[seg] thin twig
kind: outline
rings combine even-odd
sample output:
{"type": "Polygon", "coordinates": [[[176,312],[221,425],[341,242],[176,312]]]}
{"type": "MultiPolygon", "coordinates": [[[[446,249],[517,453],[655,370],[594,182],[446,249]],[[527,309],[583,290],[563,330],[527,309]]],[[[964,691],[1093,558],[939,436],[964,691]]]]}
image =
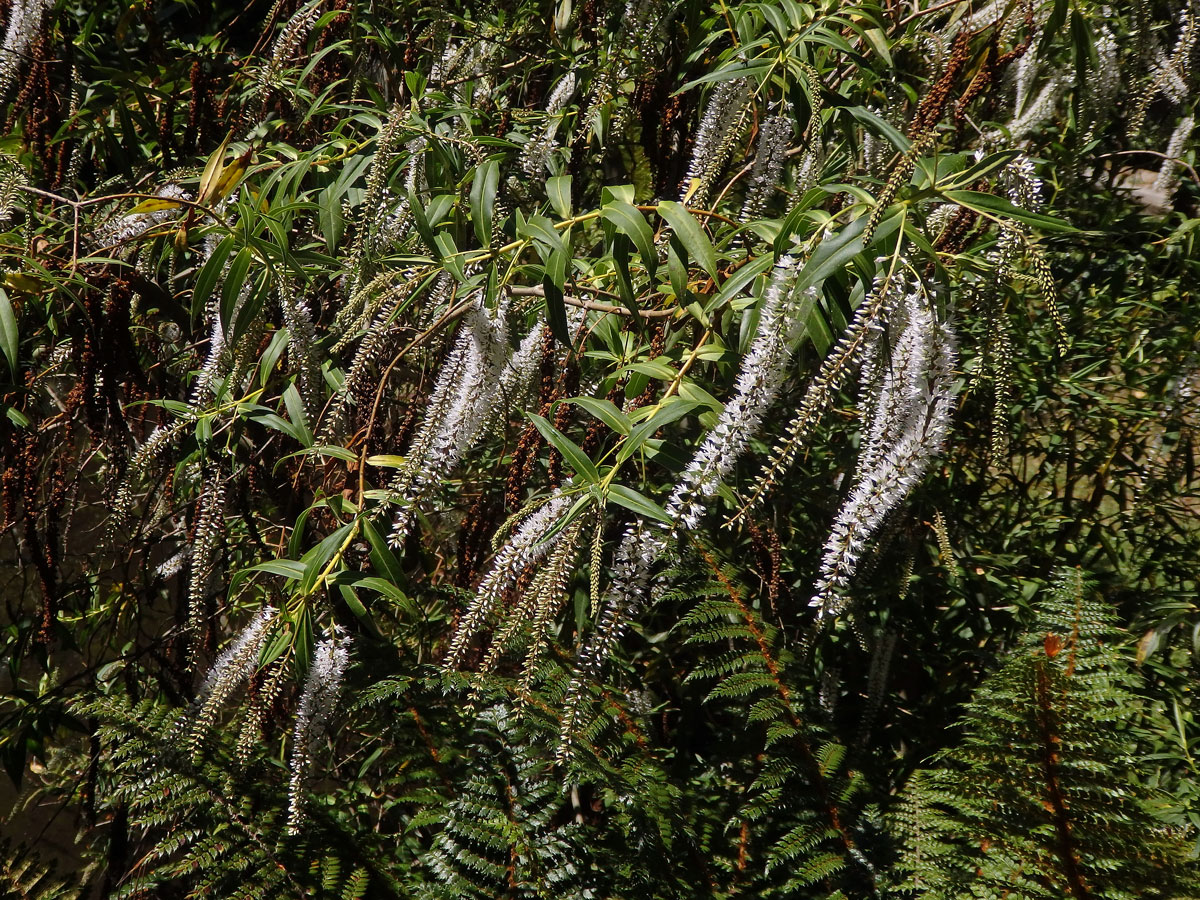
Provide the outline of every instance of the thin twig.
{"type": "MultiPolygon", "coordinates": [[[[563,295],[563,301],[568,305],[582,309],[625,316],[632,315],[631,311],[624,307],[617,306],[589,301],[567,295],[563,295]]],[[[545,297],[544,288],[540,286],[528,287],[518,287],[509,288],[511,295],[521,297],[545,297]]],[[[674,316],[679,308],[671,308],[662,310],[638,310],[637,315],[646,318],[656,318],[674,316]]]]}
{"type": "Polygon", "coordinates": [[[1120,156],[1148,154],[1169,161],[1174,162],[1186,168],[1194,182],[1200,187],[1200,176],[1195,168],[1180,157],[1173,157],[1158,151],[1147,149],[1116,151],[1100,155],[1096,159],[1106,159],[1120,156]]]}
{"type": "Polygon", "coordinates": [[[946,1],[923,10],[919,10],[913,13],[901,20],[896,24],[897,29],[916,19],[940,11],[949,7],[954,6],[967,1],[965,0],[944,0],[946,1]]]}

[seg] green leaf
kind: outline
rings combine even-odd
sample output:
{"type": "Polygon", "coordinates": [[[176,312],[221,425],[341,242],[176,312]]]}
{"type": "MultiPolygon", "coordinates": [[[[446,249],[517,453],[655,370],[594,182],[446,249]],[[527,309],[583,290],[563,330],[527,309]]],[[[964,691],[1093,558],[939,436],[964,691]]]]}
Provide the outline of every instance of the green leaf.
{"type": "Polygon", "coordinates": [[[338,528],[305,554],[300,561],[304,568],[304,573],[298,589],[301,595],[305,595],[311,592],[315,587],[322,571],[330,561],[353,527],[352,522],[338,528]]]}
{"type": "Polygon", "coordinates": [[[353,452],[343,447],[332,445],[316,445],[289,455],[285,458],[301,455],[316,457],[325,457],[337,459],[347,462],[357,462],[359,457],[353,452]]]}
{"type": "Polygon", "coordinates": [[[270,268],[264,267],[257,273],[252,287],[245,297],[243,302],[237,307],[232,326],[228,335],[228,340],[233,343],[239,340],[248,333],[251,325],[259,316],[272,285],[272,274],[270,268]]]}
{"type": "Polygon", "coordinates": [[[907,153],[911,148],[911,142],[897,128],[878,115],[861,106],[845,107],[845,111],[876,133],[883,136],[900,152],[907,153]]]}
{"type": "Polygon", "coordinates": [[[629,264],[631,241],[625,234],[615,234],[612,240],[612,258],[614,262],[620,296],[625,306],[633,317],[633,323],[640,327],[642,322],[639,312],[639,307],[636,302],[629,264]]]}
{"type": "MultiPolygon", "coordinates": [[[[806,263],[797,280],[795,290],[802,291],[820,284],[832,274],[842,269],[847,263],[864,250],[862,235],[865,224],[864,217],[853,221],[832,237],[821,241],[806,263]]],[[[878,244],[890,237],[906,217],[902,211],[886,218],[875,231],[872,243],[878,244]]]]}
{"type": "Polygon", "coordinates": [[[606,495],[607,499],[634,512],[642,517],[658,521],[670,525],[672,521],[663,508],[656,503],[637,491],[624,485],[616,484],[610,484],[606,495]]]}
{"type": "Polygon", "coordinates": [[[233,235],[227,235],[217,245],[198,273],[192,296],[192,316],[200,316],[215,286],[225,270],[225,263],[235,244],[233,235]]]}
{"type": "Polygon", "coordinates": [[[414,224],[423,242],[433,253],[437,254],[437,248],[434,238],[434,234],[424,207],[417,196],[412,190],[408,192],[409,209],[413,217],[414,224]]]}
{"type": "Polygon", "coordinates": [[[562,236],[547,217],[535,214],[530,216],[518,228],[519,234],[544,244],[546,249],[542,253],[543,258],[555,251],[567,252],[562,236]]]}
{"type": "Polygon", "coordinates": [[[181,208],[182,204],[176,201],[163,198],[153,198],[144,200],[130,209],[128,215],[137,215],[170,209],[181,208]]]}
{"type": "Polygon", "coordinates": [[[310,444],[312,439],[310,434],[306,435],[305,430],[270,410],[260,407],[252,410],[248,413],[248,418],[271,429],[276,430],[287,435],[306,447],[310,444]]]}
{"type": "Polygon", "coordinates": [[[614,431],[621,434],[628,434],[632,428],[632,424],[627,416],[618,409],[610,400],[587,397],[576,397],[565,401],[579,406],[607,425],[614,431]]]}
{"type": "Polygon", "coordinates": [[[372,567],[390,582],[397,585],[406,584],[407,580],[399,560],[384,538],[369,520],[364,517],[360,522],[363,533],[367,539],[369,547],[369,557],[372,567]]]}
{"type": "Polygon", "coordinates": [[[374,576],[354,577],[353,585],[372,590],[400,604],[407,605],[411,604],[410,598],[397,586],[390,581],[374,576]]]}
{"type": "Polygon", "coordinates": [[[378,631],[366,608],[360,601],[352,585],[338,584],[339,592],[350,611],[360,621],[373,633],[378,635],[378,631]]]}
{"type": "Polygon", "coordinates": [[[682,257],[683,249],[677,237],[673,237],[669,243],[667,256],[669,277],[672,291],[679,303],[686,304],[689,296],[688,285],[688,271],[682,257]]]}
{"type": "Polygon", "coordinates": [[[1041,57],[1054,46],[1055,41],[1060,39],[1063,26],[1066,22],[1068,11],[1068,3],[1064,0],[1054,0],[1048,19],[1042,29],[1042,34],[1038,49],[1038,56],[1041,57]]]}
{"type": "Polygon", "coordinates": [[[744,265],[734,274],[725,281],[714,298],[708,305],[709,311],[719,308],[741,293],[746,286],[757,276],[771,269],[775,261],[771,254],[766,254],[744,265]]]}
{"type": "Polygon", "coordinates": [[[701,406],[705,406],[719,413],[723,410],[724,405],[710,393],[694,383],[686,380],[679,385],[679,395],[684,399],[701,406]]]}
{"type": "Polygon", "coordinates": [[[296,613],[294,620],[295,628],[295,638],[293,645],[298,671],[303,674],[307,672],[310,667],[313,647],[312,614],[309,605],[302,605],[296,613]]]}
{"type": "Polygon", "coordinates": [[[343,193],[339,189],[339,185],[335,183],[327,186],[318,196],[319,208],[319,225],[324,239],[327,252],[331,254],[335,253],[343,235],[345,226],[345,219],[342,202],[343,193]]]}
{"type": "Polygon", "coordinates": [[[548,324],[555,338],[565,347],[571,347],[573,343],[566,314],[564,295],[563,291],[567,266],[566,250],[558,249],[551,253],[544,270],[543,283],[543,290],[545,298],[548,324]]]}
{"type": "Polygon", "coordinates": [[[290,580],[300,580],[304,574],[304,566],[299,560],[279,559],[265,561],[242,571],[246,573],[257,572],[263,572],[280,576],[290,580]]]}
{"type": "Polygon", "coordinates": [[[1076,232],[1079,230],[1063,220],[1047,215],[1026,211],[1016,206],[1006,199],[995,195],[969,190],[948,190],[943,192],[943,196],[950,201],[990,217],[1010,219],[1041,231],[1065,233],[1076,232]]]}
{"type": "Polygon", "coordinates": [[[284,392],[283,398],[291,420],[300,434],[301,443],[308,448],[313,442],[313,436],[308,424],[303,402],[295,384],[291,384],[284,392]]]}
{"type": "Polygon", "coordinates": [[[741,63],[695,79],[687,83],[677,90],[673,96],[685,93],[692,88],[702,84],[728,81],[743,78],[756,78],[771,71],[772,65],[760,63],[756,64],[741,63]]]}
{"type": "Polygon", "coordinates": [[[567,175],[549,177],[546,182],[546,192],[552,207],[562,220],[570,217],[571,209],[571,177],[567,175]]]}
{"type": "Polygon", "coordinates": [[[650,277],[653,278],[657,270],[657,253],[654,245],[653,234],[644,216],[637,208],[622,200],[614,199],[603,207],[602,216],[632,240],[650,277]]]}
{"type": "Polygon", "coordinates": [[[219,147],[210,155],[200,178],[197,196],[197,203],[204,205],[208,205],[215,199],[219,178],[224,166],[224,160],[228,146],[234,133],[230,131],[226,136],[219,147]]]}
{"type": "Polygon", "coordinates": [[[659,359],[647,360],[631,364],[626,369],[646,375],[651,378],[669,382],[674,381],[678,373],[674,368],[659,359]]]}
{"type": "Polygon", "coordinates": [[[492,157],[476,168],[470,194],[470,204],[473,227],[482,247],[488,247],[491,243],[492,218],[499,179],[499,159],[492,157]]]}
{"type": "Polygon", "coordinates": [[[716,253],[712,243],[691,212],[681,204],[675,201],[663,201],[658,204],[658,212],[668,223],[691,258],[697,262],[715,281],[719,278],[716,253]]]}
{"type": "Polygon", "coordinates": [[[649,418],[636,426],[622,444],[617,457],[618,464],[628,459],[636,452],[660,429],[686,415],[696,408],[696,404],[679,398],[672,398],[671,402],[655,407],[649,418]]]}
{"type": "Polygon", "coordinates": [[[946,183],[938,186],[940,190],[947,191],[959,188],[967,188],[993,172],[1005,166],[1022,153],[1020,150],[1011,149],[991,154],[980,160],[968,168],[956,174],[946,183]]]}
{"type": "Polygon", "coordinates": [[[459,255],[452,236],[449,231],[441,231],[435,235],[434,240],[436,249],[443,267],[461,284],[466,280],[462,259],[459,255]]]}
{"type": "Polygon", "coordinates": [[[276,660],[291,646],[293,633],[291,623],[286,623],[285,626],[276,630],[272,639],[265,643],[260,653],[258,663],[260,667],[268,665],[276,660]]]}
{"type": "Polygon", "coordinates": [[[400,468],[404,466],[406,462],[406,457],[399,455],[389,454],[369,455],[364,462],[368,465],[384,468],[400,468]]]}
{"type": "Polygon", "coordinates": [[[556,522],[543,534],[537,540],[546,541],[550,540],[573,522],[588,508],[595,504],[595,491],[599,489],[597,485],[590,490],[585,492],[575,500],[572,506],[563,517],[556,522]]]}
{"type": "Polygon", "coordinates": [[[543,417],[531,412],[525,413],[545,439],[559,451],[577,473],[591,483],[598,483],[601,478],[595,466],[580,447],[563,434],[550,422],[543,417]]]}
{"type": "Polygon", "coordinates": [[[249,247],[241,247],[230,266],[223,284],[220,310],[222,323],[226,331],[232,331],[233,320],[233,314],[253,258],[253,254],[249,247]]]}
{"type": "Polygon", "coordinates": [[[273,335],[270,342],[260,358],[258,369],[258,381],[260,386],[265,388],[272,379],[275,367],[281,357],[288,346],[290,331],[286,328],[282,328],[273,335]]]}
{"type": "Polygon", "coordinates": [[[11,372],[15,375],[18,365],[18,330],[16,320],[7,292],[0,288],[0,350],[2,350],[7,361],[11,372]]]}

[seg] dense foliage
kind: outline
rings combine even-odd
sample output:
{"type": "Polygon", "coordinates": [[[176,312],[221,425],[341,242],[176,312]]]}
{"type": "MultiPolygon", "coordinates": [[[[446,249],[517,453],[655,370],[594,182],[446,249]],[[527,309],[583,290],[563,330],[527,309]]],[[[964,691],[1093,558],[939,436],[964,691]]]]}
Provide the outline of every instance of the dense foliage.
{"type": "Polygon", "coordinates": [[[3,604],[0,754],[17,795],[0,844],[0,884],[17,897],[1180,897],[1200,895],[1196,705],[1200,383],[1194,84],[1200,13],[1194,0],[1105,5],[1079,0],[698,3],[679,0],[388,3],[377,0],[5,0],[0,75],[8,134],[0,148],[3,604]]]}

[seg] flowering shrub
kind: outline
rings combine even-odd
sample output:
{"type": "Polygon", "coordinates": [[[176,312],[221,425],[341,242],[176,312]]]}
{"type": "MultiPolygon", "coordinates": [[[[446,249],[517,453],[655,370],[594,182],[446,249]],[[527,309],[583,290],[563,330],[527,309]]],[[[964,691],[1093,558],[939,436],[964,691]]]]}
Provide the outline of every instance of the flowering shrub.
{"type": "Polygon", "coordinates": [[[339,0],[119,4],[13,0],[5,5],[0,84],[10,127],[0,160],[5,571],[9,574],[0,750],[21,789],[1,870],[22,895],[564,897],[1183,896],[1195,888],[1196,801],[1191,692],[1197,615],[1195,209],[1193,63],[1200,26],[1192,0],[1115,8],[1053,0],[875,3],[519,2],[438,7],[339,0]],[[79,838],[40,856],[30,834],[47,804],[76,814],[79,838]]]}

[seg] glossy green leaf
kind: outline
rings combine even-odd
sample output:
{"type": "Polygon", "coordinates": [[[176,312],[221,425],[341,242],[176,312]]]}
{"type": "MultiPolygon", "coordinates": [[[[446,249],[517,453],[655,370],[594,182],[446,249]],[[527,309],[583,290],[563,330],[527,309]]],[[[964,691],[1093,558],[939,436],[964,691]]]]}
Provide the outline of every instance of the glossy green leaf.
{"type": "Polygon", "coordinates": [[[1026,211],[1016,206],[1006,199],[995,195],[969,190],[943,191],[943,196],[950,201],[988,216],[1016,221],[1038,230],[1046,232],[1068,233],[1079,230],[1062,220],[1048,215],[1026,211]]]}
{"type": "Polygon", "coordinates": [[[3,352],[11,372],[15,374],[19,365],[18,354],[19,337],[17,323],[7,292],[0,288],[0,348],[3,352]]]}
{"type": "Polygon", "coordinates": [[[716,253],[711,241],[689,210],[680,203],[673,201],[663,201],[658,204],[658,212],[670,226],[691,259],[695,261],[715,280],[719,279],[716,253]]]}
{"type": "Polygon", "coordinates": [[[560,218],[565,219],[569,218],[571,214],[571,177],[567,175],[549,177],[546,182],[546,190],[551,206],[560,218]]]}
{"type": "Polygon", "coordinates": [[[543,291],[545,298],[548,324],[555,338],[565,347],[571,347],[574,339],[569,330],[564,294],[564,290],[567,265],[567,258],[564,250],[559,249],[551,253],[544,270],[543,283],[543,291]]]}
{"type": "Polygon", "coordinates": [[[548,442],[559,451],[576,472],[586,480],[594,483],[599,481],[600,477],[596,467],[579,446],[564,435],[550,422],[543,417],[527,411],[527,415],[537,429],[548,442]]]}
{"type": "Polygon", "coordinates": [[[672,520],[662,507],[639,492],[624,485],[613,484],[608,487],[606,496],[608,500],[628,509],[645,518],[667,524],[672,524],[672,520]]]}
{"type": "Polygon", "coordinates": [[[579,406],[607,425],[614,431],[621,434],[628,434],[632,428],[632,423],[610,400],[587,397],[577,397],[566,401],[579,406]]]}
{"type": "Polygon", "coordinates": [[[602,216],[630,239],[636,248],[644,266],[652,279],[656,273],[658,263],[653,234],[642,212],[630,204],[621,200],[613,199],[602,208],[602,216]]]}
{"type": "Polygon", "coordinates": [[[499,182],[499,160],[493,157],[476,168],[470,194],[470,204],[473,228],[481,246],[488,247],[491,243],[492,220],[495,204],[495,199],[499,182]]]}

